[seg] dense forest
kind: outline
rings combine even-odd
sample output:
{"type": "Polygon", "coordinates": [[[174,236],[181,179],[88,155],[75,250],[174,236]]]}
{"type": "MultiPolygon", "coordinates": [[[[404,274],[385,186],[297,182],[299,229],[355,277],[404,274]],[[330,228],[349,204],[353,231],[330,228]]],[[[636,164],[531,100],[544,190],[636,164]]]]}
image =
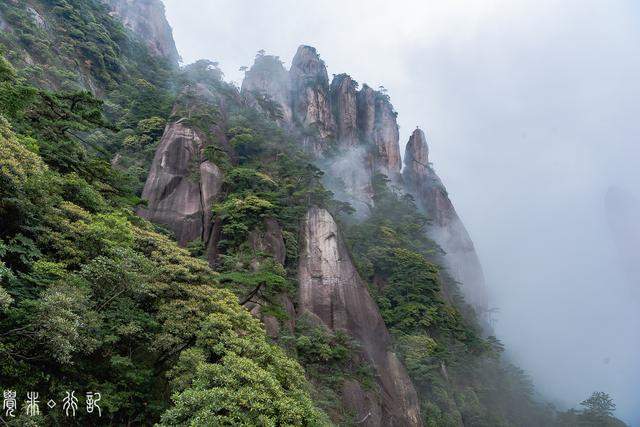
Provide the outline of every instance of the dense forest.
{"type": "MultiPolygon", "coordinates": [[[[281,126],[286,113],[271,97],[247,92],[225,81],[216,63],[204,60],[181,68],[167,58],[158,57],[99,0],[19,0],[0,3],[0,336],[0,389],[17,393],[18,409],[13,413],[2,410],[0,421],[7,425],[66,425],[71,420],[61,408],[66,391],[76,390],[80,407],[72,422],[81,425],[363,425],[367,420],[347,398],[346,385],[356,384],[370,402],[381,398],[380,378],[361,341],[346,330],[326,325],[311,313],[298,310],[301,259],[309,256],[304,231],[311,208],[329,212],[338,225],[338,247],[344,244],[391,337],[391,346],[415,387],[421,423],[427,426],[528,426],[625,425],[613,417],[614,404],[606,393],[596,392],[577,410],[559,411],[536,394],[530,378],[503,356],[504,348],[483,323],[443,264],[444,251],[426,232],[431,219],[390,177],[378,172],[373,178],[368,213],[362,218],[348,201],[338,198],[321,163],[299,142],[308,130],[281,126]],[[222,178],[206,221],[211,233],[183,243],[171,228],[137,215],[148,207],[142,192],[163,134],[176,125],[187,128],[203,142],[197,161],[214,165],[222,178]],[[100,393],[100,416],[85,411],[86,393],[100,393]],[[29,414],[23,403],[30,391],[39,393],[40,414],[29,414]],[[45,406],[49,398],[60,403],[54,410],[45,406]]],[[[203,180],[196,167],[189,166],[191,181],[203,180]]]]}

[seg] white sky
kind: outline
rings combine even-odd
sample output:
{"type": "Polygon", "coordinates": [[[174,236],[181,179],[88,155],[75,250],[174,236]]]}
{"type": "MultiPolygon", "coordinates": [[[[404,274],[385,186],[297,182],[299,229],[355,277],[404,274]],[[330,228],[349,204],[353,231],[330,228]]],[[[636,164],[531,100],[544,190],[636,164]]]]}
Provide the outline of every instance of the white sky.
{"type": "Polygon", "coordinates": [[[403,147],[416,124],[427,131],[434,164],[475,242],[491,289],[493,306],[499,308],[496,330],[518,363],[533,376],[539,390],[558,403],[573,406],[597,389],[611,393],[619,407],[618,415],[640,427],[640,285],[622,274],[604,219],[603,198],[608,185],[618,185],[640,197],[640,141],[640,6],[630,1],[613,0],[449,1],[225,0],[164,0],[179,50],[186,64],[202,57],[219,61],[228,79],[241,83],[240,65],[250,66],[258,49],[280,56],[288,67],[298,44],[315,45],[333,75],[346,72],[361,83],[386,86],[398,112],[403,147]]]}

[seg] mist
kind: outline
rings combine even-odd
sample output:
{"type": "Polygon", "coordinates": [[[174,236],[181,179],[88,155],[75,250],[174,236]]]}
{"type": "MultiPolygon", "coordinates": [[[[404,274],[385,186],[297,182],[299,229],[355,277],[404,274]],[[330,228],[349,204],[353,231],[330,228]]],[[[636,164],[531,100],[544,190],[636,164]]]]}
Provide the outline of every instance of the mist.
{"type": "Polygon", "coordinates": [[[287,68],[299,43],[316,46],[332,74],[347,72],[358,82],[385,86],[398,113],[403,147],[416,124],[426,131],[432,160],[475,244],[484,269],[490,293],[490,306],[497,309],[493,326],[515,362],[530,373],[540,394],[562,408],[575,407],[595,390],[608,392],[617,404],[616,415],[632,425],[640,427],[640,279],[625,266],[640,264],[640,250],[625,234],[612,232],[605,198],[609,187],[620,188],[631,199],[640,199],[640,106],[640,3],[613,0],[449,1],[335,1],[279,0],[265,3],[245,0],[164,0],[179,50],[186,64],[200,58],[218,60],[228,79],[241,83],[240,66],[250,66],[258,49],[280,56],[287,68]],[[620,248],[635,248],[634,254],[620,248]]]}

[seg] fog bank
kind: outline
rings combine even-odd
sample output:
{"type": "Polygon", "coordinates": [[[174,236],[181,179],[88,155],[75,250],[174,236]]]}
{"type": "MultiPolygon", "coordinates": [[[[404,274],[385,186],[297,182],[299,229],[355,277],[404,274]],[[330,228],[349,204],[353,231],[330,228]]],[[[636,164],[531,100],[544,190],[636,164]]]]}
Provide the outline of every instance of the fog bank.
{"type": "Polygon", "coordinates": [[[623,193],[640,200],[639,96],[640,92],[640,4],[614,0],[446,1],[336,1],[280,0],[269,2],[242,0],[164,0],[179,50],[186,63],[202,57],[218,60],[228,79],[241,82],[240,66],[250,65],[257,49],[281,56],[287,67],[299,43],[316,46],[332,73],[346,72],[361,83],[385,86],[399,115],[402,145],[417,124],[426,131],[430,146],[431,158],[476,246],[484,268],[491,295],[490,305],[497,308],[495,328],[515,361],[531,374],[539,391],[561,406],[576,406],[594,390],[609,392],[618,405],[617,417],[640,427],[640,282],[624,265],[640,265],[639,248],[611,230],[605,197],[611,185],[623,189],[623,193]],[[620,252],[620,247],[635,248],[636,253],[620,252]]]}

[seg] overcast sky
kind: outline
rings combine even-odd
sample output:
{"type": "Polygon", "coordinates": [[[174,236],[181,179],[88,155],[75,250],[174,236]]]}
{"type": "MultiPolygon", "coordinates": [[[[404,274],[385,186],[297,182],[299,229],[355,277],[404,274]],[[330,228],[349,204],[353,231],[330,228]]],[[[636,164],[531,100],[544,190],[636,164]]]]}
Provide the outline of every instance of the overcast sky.
{"type": "Polygon", "coordinates": [[[491,306],[499,308],[495,328],[516,361],[533,376],[539,391],[558,404],[573,406],[597,389],[610,393],[618,405],[618,415],[634,426],[640,426],[640,279],[625,273],[605,220],[604,193],[613,184],[640,199],[640,81],[640,9],[636,1],[542,0],[520,1],[423,0],[407,1],[284,0],[164,0],[179,50],[186,64],[200,58],[218,60],[228,79],[241,83],[240,66],[249,65],[259,48],[280,56],[288,67],[298,44],[315,45],[333,75],[346,72],[361,83],[386,86],[399,116],[402,147],[417,124],[427,132],[433,161],[477,247],[492,295],[491,306]]]}

